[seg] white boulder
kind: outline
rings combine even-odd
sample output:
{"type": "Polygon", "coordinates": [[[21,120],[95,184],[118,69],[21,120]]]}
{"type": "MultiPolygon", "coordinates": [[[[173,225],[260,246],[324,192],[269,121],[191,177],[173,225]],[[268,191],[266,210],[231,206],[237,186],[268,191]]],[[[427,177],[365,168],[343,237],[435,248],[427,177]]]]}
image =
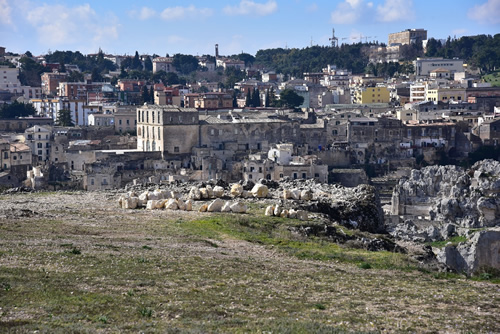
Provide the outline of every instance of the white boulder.
{"type": "Polygon", "coordinates": [[[267,186],[262,184],[255,184],[251,191],[252,195],[257,198],[264,198],[268,196],[269,191],[267,186]]]}
{"type": "Polygon", "coordinates": [[[222,208],[223,204],[224,206],[224,200],[223,202],[220,198],[216,199],[208,205],[207,210],[209,212],[220,212],[222,208]]]}

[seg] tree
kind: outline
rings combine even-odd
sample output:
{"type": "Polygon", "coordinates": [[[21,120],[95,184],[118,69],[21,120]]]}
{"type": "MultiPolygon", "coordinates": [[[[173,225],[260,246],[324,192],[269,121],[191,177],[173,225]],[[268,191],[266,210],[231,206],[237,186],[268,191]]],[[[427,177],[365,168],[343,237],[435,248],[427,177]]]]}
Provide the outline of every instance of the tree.
{"type": "Polygon", "coordinates": [[[150,73],[153,69],[153,64],[151,59],[149,56],[145,59],[144,66],[146,71],[150,71],[150,73]]]}
{"type": "Polygon", "coordinates": [[[248,107],[250,107],[252,103],[251,94],[250,88],[249,90],[248,88],[245,102],[245,106],[248,107]]]}
{"type": "Polygon", "coordinates": [[[15,101],[11,104],[3,104],[0,110],[0,119],[13,119],[17,117],[24,117],[31,116],[36,114],[36,110],[31,103],[26,104],[15,101]]]}
{"type": "Polygon", "coordinates": [[[154,86],[153,84],[150,88],[149,94],[149,98],[150,102],[154,104],[155,99],[154,98],[154,86]]]}
{"type": "Polygon", "coordinates": [[[138,70],[142,70],[143,68],[142,63],[139,57],[138,51],[136,51],[133,59],[132,60],[131,68],[134,69],[138,70]]]}
{"type": "Polygon", "coordinates": [[[294,108],[294,109],[298,107],[302,104],[304,103],[304,97],[301,96],[296,93],[291,89],[284,89],[280,94],[280,100],[283,107],[290,108],[294,108]]]}
{"type": "Polygon", "coordinates": [[[252,96],[252,103],[254,107],[259,107],[261,106],[260,93],[258,89],[254,88],[252,96]]]}
{"type": "Polygon", "coordinates": [[[148,89],[146,85],[145,84],[142,88],[142,94],[141,99],[142,97],[142,103],[149,103],[150,101],[150,95],[148,89]]]}
{"type": "Polygon", "coordinates": [[[104,81],[102,76],[98,68],[95,68],[92,70],[91,77],[92,82],[100,82],[104,81]]]}
{"type": "Polygon", "coordinates": [[[71,115],[71,111],[66,109],[60,109],[58,113],[57,118],[56,125],[70,127],[75,125],[72,119],[71,115]]]}
{"type": "Polygon", "coordinates": [[[174,55],[172,64],[175,68],[176,70],[182,74],[188,74],[198,69],[198,59],[195,57],[191,55],[175,54],[177,55],[174,55]]]}
{"type": "Polygon", "coordinates": [[[83,82],[84,80],[84,76],[81,72],[75,71],[70,71],[68,76],[67,79],[68,82],[83,82]]]}

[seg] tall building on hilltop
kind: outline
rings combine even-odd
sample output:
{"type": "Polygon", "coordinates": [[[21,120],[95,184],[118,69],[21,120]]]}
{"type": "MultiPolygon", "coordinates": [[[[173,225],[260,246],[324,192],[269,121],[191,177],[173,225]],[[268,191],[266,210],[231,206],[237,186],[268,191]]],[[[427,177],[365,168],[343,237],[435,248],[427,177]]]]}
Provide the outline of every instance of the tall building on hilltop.
{"type": "Polygon", "coordinates": [[[427,30],[423,29],[407,29],[401,32],[393,33],[389,34],[388,42],[388,46],[399,45],[406,45],[416,43],[422,43],[422,41],[427,39],[427,30]]]}

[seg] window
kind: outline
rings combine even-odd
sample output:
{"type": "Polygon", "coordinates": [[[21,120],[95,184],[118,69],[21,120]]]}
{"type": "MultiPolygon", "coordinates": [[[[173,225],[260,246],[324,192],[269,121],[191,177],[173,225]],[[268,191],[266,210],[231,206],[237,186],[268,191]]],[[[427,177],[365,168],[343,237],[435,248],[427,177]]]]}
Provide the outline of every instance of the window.
{"type": "Polygon", "coordinates": [[[214,135],[215,134],[215,130],[213,129],[211,129],[210,132],[211,135],[214,135]]]}
{"type": "Polygon", "coordinates": [[[259,167],[259,173],[262,173],[262,167],[259,167]]]}
{"type": "Polygon", "coordinates": [[[50,146],[50,144],[48,143],[46,143],[46,148],[49,148],[50,146]]]}
{"type": "Polygon", "coordinates": [[[94,185],[94,181],[95,183],[94,179],[91,179],[91,185],[94,185]]]}
{"type": "Polygon", "coordinates": [[[302,173],[302,178],[305,179],[307,178],[306,173],[302,173]]]}
{"type": "Polygon", "coordinates": [[[8,157],[8,152],[4,152],[4,159],[7,159],[8,157]]]}
{"type": "Polygon", "coordinates": [[[252,165],[250,168],[250,172],[254,172],[254,168],[255,169],[252,165]]]}
{"type": "Polygon", "coordinates": [[[122,125],[122,120],[120,119],[119,121],[119,125],[122,125]]]}
{"type": "Polygon", "coordinates": [[[43,144],[41,143],[37,143],[37,148],[42,148],[43,146],[43,144]]]}
{"type": "Polygon", "coordinates": [[[174,152],[177,153],[179,152],[179,147],[174,147],[174,152]]]}
{"type": "Polygon", "coordinates": [[[42,150],[38,150],[38,155],[40,155],[40,157],[43,153],[42,154],[43,151],[42,150]]]}
{"type": "Polygon", "coordinates": [[[250,179],[254,178],[253,177],[252,174],[249,174],[248,177],[250,179]]]}
{"type": "Polygon", "coordinates": [[[297,179],[298,176],[297,173],[293,173],[293,179],[297,179]]]}
{"type": "Polygon", "coordinates": [[[221,129],[219,129],[219,135],[222,135],[223,134],[223,130],[221,129]]]}
{"type": "MultiPolygon", "coordinates": [[[[128,118],[126,121],[127,126],[128,125],[130,125],[130,121],[128,118]]],[[[120,119],[120,123],[121,125],[121,121],[120,119]]]]}
{"type": "Polygon", "coordinates": [[[283,178],[284,176],[281,172],[279,175],[280,178],[283,178]]]}
{"type": "Polygon", "coordinates": [[[17,156],[14,155],[13,158],[13,160],[17,160],[17,156]]]}

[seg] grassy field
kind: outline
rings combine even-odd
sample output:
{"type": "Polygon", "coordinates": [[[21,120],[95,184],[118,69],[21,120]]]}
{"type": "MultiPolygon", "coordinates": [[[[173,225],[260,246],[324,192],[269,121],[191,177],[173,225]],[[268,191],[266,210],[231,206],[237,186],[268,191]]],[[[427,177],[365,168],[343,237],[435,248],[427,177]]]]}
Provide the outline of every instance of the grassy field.
{"type": "Polygon", "coordinates": [[[493,87],[494,86],[500,87],[500,72],[497,71],[487,75],[483,76],[483,78],[485,81],[491,83],[493,87]]]}
{"type": "Polygon", "coordinates": [[[96,199],[95,206],[78,200],[80,195],[49,195],[17,195],[2,198],[4,216],[0,221],[0,332],[27,333],[97,333],[326,333],[361,332],[500,332],[500,290],[497,284],[470,280],[458,275],[439,275],[418,270],[419,265],[402,254],[386,252],[372,252],[340,246],[318,238],[306,238],[290,229],[301,222],[261,216],[256,211],[250,215],[206,214],[117,209],[111,198],[96,199]],[[32,203],[33,210],[13,215],[22,202],[32,203]],[[74,198],[77,204],[68,204],[62,196],[74,198]],[[10,201],[15,209],[6,209],[5,201],[10,201]]]}

